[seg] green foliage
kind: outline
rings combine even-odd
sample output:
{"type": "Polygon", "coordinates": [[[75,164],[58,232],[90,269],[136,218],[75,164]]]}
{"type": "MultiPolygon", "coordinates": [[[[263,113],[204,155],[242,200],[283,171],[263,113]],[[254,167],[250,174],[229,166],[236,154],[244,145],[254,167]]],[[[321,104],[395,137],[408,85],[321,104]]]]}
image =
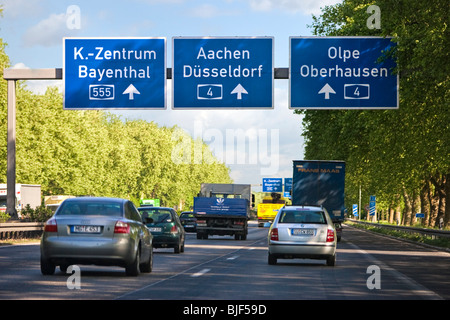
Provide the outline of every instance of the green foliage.
{"type": "MultiPolygon", "coordinates": [[[[341,3],[325,7],[319,17],[315,16],[311,27],[315,35],[326,36],[391,36],[397,44],[396,49],[388,54],[397,60],[397,72],[400,78],[400,106],[398,110],[349,110],[327,111],[308,110],[302,111],[305,141],[305,159],[338,159],[347,161],[346,190],[347,204],[358,203],[358,192],[361,185],[364,206],[370,195],[377,195],[377,210],[398,207],[413,211],[413,203],[421,192],[427,192],[423,186],[432,181],[431,191],[424,195],[423,199],[435,196],[439,204],[432,208],[428,222],[432,225],[440,216],[444,217],[446,226],[450,221],[450,206],[445,206],[450,200],[450,105],[450,38],[448,20],[448,0],[433,0],[424,2],[411,0],[345,0],[341,3]],[[378,5],[381,10],[381,29],[367,29],[366,22],[369,16],[365,10],[372,4],[378,5]]],[[[415,213],[425,208],[422,202],[422,208],[415,208],[415,213]]],[[[408,225],[413,219],[410,211],[411,221],[403,222],[408,225]]],[[[429,198],[426,205],[431,206],[429,198]]]]}
{"type": "Polygon", "coordinates": [[[3,223],[9,220],[11,217],[10,215],[4,212],[0,212],[0,223],[3,223]]]}
{"type": "Polygon", "coordinates": [[[52,210],[42,205],[33,209],[28,203],[23,210],[22,208],[21,215],[24,220],[26,220],[32,222],[44,222],[48,220],[53,214],[52,210]]]}

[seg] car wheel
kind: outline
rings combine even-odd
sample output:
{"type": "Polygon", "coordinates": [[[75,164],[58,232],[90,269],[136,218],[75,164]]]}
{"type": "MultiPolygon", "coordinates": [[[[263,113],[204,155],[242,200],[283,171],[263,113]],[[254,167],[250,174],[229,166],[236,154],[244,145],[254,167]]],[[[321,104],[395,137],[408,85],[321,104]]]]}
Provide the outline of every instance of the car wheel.
{"type": "Polygon", "coordinates": [[[139,269],[140,261],[140,250],[138,249],[134,260],[131,264],[127,265],[125,269],[127,275],[130,276],[138,276],[140,272],[140,267],[139,269]]]}
{"type": "Polygon", "coordinates": [[[328,257],[326,262],[328,266],[335,266],[336,262],[336,255],[334,255],[329,257],[328,257]]]}
{"type": "Polygon", "coordinates": [[[183,253],[185,250],[185,241],[184,239],[181,247],[181,252],[183,253]]]}
{"type": "Polygon", "coordinates": [[[181,240],[175,245],[174,249],[174,253],[178,253],[177,254],[181,252],[181,240]]]}
{"type": "Polygon", "coordinates": [[[277,263],[277,258],[273,255],[269,253],[268,256],[268,264],[271,265],[276,265],[277,263]]]}
{"type": "Polygon", "coordinates": [[[41,273],[44,275],[53,275],[55,271],[56,266],[48,260],[42,257],[41,258],[40,264],[41,268],[41,273]]]}
{"type": "Polygon", "coordinates": [[[149,256],[148,260],[140,266],[140,271],[145,272],[143,273],[148,273],[152,272],[153,264],[153,247],[150,248],[149,256]]]}

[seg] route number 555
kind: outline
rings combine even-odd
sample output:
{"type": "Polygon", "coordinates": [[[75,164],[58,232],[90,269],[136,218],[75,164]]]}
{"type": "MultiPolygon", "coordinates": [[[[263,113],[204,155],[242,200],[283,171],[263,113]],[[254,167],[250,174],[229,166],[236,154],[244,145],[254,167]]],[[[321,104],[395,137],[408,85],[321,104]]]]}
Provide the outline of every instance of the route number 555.
{"type": "Polygon", "coordinates": [[[89,88],[89,99],[92,100],[113,100],[114,98],[114,85],[90,85],[89,88]]]}

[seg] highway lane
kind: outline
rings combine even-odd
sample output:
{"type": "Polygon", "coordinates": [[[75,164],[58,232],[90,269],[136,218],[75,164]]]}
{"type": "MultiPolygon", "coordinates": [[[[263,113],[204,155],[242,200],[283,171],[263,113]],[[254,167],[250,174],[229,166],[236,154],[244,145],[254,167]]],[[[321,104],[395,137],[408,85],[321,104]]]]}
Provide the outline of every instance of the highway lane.
{"type": "Polygon", "coordinates": [[[248,300],[361,299],[368,300],[391,299],[450,299],[450,254],[375,235],[349,227],[345,228],[342,240],[338,245],[337,266],[327,267],[322,260],[280,260],[276,266],[267,265],[266,229],[252,226],[247,241],[237,241],[230,237],[212,237],[207,240],[197,240],[194,233],[188,234],[185,253],[175,255],[171,249],[155,249],[154,271],[149,274],[142,274],[136,278],[125,276],[124,268],[89,266],[81,266],[80,289],[71,290],[66,286],[69,275],[59,271],[53,276],[42,276],[39,267],[39,245],[0,247],[0,299],[104,299],[137,300],[141,299],[186,300],[248,300]],[[373,273],[367,271],[372,265],[379,268],[379,289],[370,289],[367,284],[374,283],[373,273]]]}

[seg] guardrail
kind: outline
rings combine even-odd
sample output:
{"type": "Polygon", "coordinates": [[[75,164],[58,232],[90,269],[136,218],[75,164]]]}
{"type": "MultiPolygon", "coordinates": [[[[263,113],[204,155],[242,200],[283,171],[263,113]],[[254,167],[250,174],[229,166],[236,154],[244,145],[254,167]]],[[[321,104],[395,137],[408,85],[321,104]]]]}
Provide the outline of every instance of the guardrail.
{"type": "Polygon", "coordinates": [[[18,239],[39,237],[43,233],[44,223],[42,222],[15,222],[11,223],[0,223],[0,240],[18,239]]]}
{"type": "Polygon", "coordinates": [[[369,225],[374,227],[388,229],[407,233],[414,234],[419,234],[428,237],[432,239],[441,238],[450,238],[450,231],[439,230],[422,228],[390,225],[380,224],[350,219],[346,219],[349,221],[360,224],[369,225]]]}

